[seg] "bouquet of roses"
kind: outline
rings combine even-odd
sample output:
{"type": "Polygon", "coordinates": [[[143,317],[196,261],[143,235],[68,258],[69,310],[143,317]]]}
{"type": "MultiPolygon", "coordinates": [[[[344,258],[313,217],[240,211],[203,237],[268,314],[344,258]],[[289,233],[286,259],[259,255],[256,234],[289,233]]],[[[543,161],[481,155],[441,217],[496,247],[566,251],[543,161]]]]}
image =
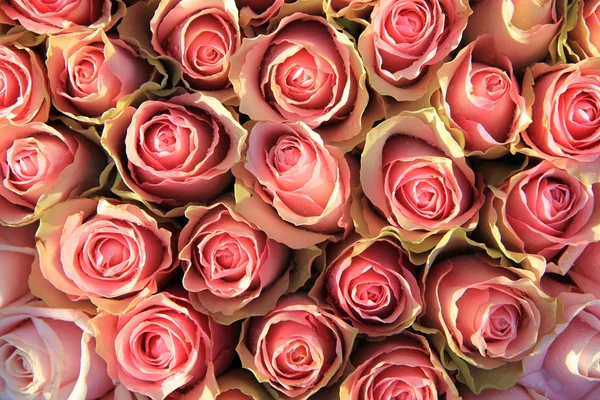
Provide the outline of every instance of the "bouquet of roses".
{"type": "Polygon", "coordinates": [[[595,400],[600,399],[600,0],[0,0],[0,399],[93,400],[175,399],[194,400],[400,400],[595,400]]]}

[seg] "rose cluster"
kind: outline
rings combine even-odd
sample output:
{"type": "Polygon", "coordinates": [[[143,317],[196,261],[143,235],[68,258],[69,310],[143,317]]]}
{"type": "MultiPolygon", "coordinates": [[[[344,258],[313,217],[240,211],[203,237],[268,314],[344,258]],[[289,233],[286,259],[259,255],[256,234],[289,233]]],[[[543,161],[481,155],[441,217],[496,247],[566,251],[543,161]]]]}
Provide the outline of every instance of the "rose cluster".
{"type": "Polygon", "coordinates": [[[600,0],[0,0],[0,399],[95,400],[319,400],[600,400],[600,0]]]}

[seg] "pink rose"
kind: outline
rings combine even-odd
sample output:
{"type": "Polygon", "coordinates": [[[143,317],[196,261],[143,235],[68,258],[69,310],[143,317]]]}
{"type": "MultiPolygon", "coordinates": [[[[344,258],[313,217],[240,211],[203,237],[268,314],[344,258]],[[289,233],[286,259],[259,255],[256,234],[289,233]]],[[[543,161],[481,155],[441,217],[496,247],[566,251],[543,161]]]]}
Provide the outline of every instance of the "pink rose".
{"type": "Polygon", "coordinates": [[[496,158],[507,153],[509,145],[518,141],[519,133],[525,129],[530,120],[525,108],[525,100],[520,94],[519,84],[514,76],[511,63],[506,57],[495,52],[493,39],[490,35],[477,39],[461,50],[453,60],[441,67],[437,73],[440,87],[436,92],[433,101],[450,132],[468,155],[481,155],[491,158],[496,158]]]}
{"type": "Polygon", "coordinates": [[[483,369],[492,369],[511,362],[521,361],[532,354],[538,342],[556,326],[556,301],[545,294],[527,277],[520,275],[520,270],[501,266],[500,261],[483,254],[476,253],[455,256],[434,263],[426,277],[424,295],[426,306],[425,324],[439,330],[445,335],[449,348],[459,357],[470,364],[483,369]]]}
{"type": "Polygon", "coordinates": [[[233,326],[227,327],[216,323],[210,318],[193,309],[188,300],[170,292],[163,292],[146,298],[122,315],[117,316],[104,312],[92,319],[91,323],[99,334],[97,342],[97,352],[107,363],[109,376],[122,384],[129,390],[143,394],[155,399],[164,399],[171,394],[173,398],[186,393],[193,399],[213,398],[217,392],[216,379],[229,365],[234,355],[234,348],[239,330],[233,326]]]}
{"type": "Polygon", "coordinates": [[[53,105],[61,112],[73,118],[90,123],[99,123],[118,114],[121,108],[127,106],[142,89],[142,85],[153,80],[155,71],[129,44],[119,39],[108,37],[101,29],[93,32],[83,32],[49,37],[48,42],[48,55],[46,60],[53,105]]]}
{"type": "Polygon", "coordinates": [[[219,387],[219,393],[216,397],[216,400],[270,400],[272,398],[259,382],[258,383],[252,373],[243,369],[235,369],[220,377],[217,382],[219,387]]]}
{"type": "Polygon", "coordinates": [[[338,148],[326,146],[320,136],[303,123],[283,124],[265,122],[256,124],[249,135],[245,164],[234,167],[234,173],[237,177],[236,190],[237,210],[251,222],[255,224],[269,236],[295,249],[301,249],[323,241],[334,235],[344,235],[352,228],[352,221],[349,214],[350,180],[350,170],[347,162],[338,148]]]}
{"type": "Polygon", "coordinates": [[[371,16],[371,23],[359,37],[358,48],[368,73],[370,86],[380,94],[392,97],[398,101],[410,101],[419,99],[426,93],[428,84],[432,78],[431,67],[445,59],[459,44],[471,10],[467,2],[463,0],[436,0],[432,1],[418,0],[382,0],[375,7],[371,16]]]}
{"type": "Polygon", "coordinates": [[[285,0],[235,0],[240,13],[240,22],[242,26],[248,25],[257,26],[261,25],[267,22],[279,11],[280,7],[284,4],[285,0]]]}
{"type": "MultiPolygon", "coordinates": [[[[105,199],[75,199],[57,205],[43,215],[37,235],[39,258],[36,266],[47,280],[57,289],[67,295],[71,301],[90,300],[94,305],[112,312],[123,312],[131,302],[156,292],[160,284],[165,280],[176,265],[174,254],[175,239],[173,233],[148,214],[136,206],[105,199]]],[[[41,283],[32,277],[31,287],[34,293],[52,306],[62,299],[52,292],[36,289],[41,283]]]]}
{"type": "Polygon", "coordinates": [[[88,316],[81,312],[68,309],[46,308],[42,302],[34,302],[20,307],[11,307],[0,310],[0,399],[71,399],[92,400],[101,397],[114,386],[106,373],[106,364],[95,351],[95,335],[88,316]]]}
{"type": "MultiPolygon", "coordinates": [[[[183,206],[191,202],[203,202],[211,199],[223,192],[232,182],[231,167],[240,160],[241,144],[246,134],[246,130],[239,125],[228,110],[214,98],[197,93],[178,96],[168,100],[146,101],[137,108],[128,107],[116,118],[107,122],[102,139],[102,143],[114,160],[124,183],[135,195],[128,194],[126,188],[115,187],[120,196],[137,200],[166,209],[183,206]]],[[[183,214],[182,208],[172,213],[183,214]]]]}
{"type": "Polygon", "coordinates": [[[310,299],[300,294],[294,294],[281,299],[273,310],[263,317],[249,319],[244,324],[244,329],[237,350],[244,368],[250,369],[261,382],[268,382],[277,398],[304,400],[323,387],[332,384],[340,378],[348,361],[357,331],[340,319],[316,306],[310,299]]]}
{"type": "Polygon", "coordinates": [[[309,294],[332,307],[336,315],[348,322],[363,333],[373,337],[393,335],[412,325],[422,308],[421,292],[414,275],[416,268],[408,259],[399,242],[388,236],[381,236],[377,238],[361,238],[356,234],[344,241],[329,247],[327,253],[327,266],[322,276],[318,280],[309,294]]]}
{"type": "Polygon", "coordinates": [[[487,33],[492,35],[500,53],[506,55],[511,61],[515,71],[520,71],[529,65],[542,60],[549,54],[549,48],[552,41],[559,33],[565,20],[566,0],[484,0],[472,3],[473,14],[465,31],[465,39],[469,42],[473,41],[478,37],[487,33]]]}
{"type": "Polygon", "coordinates": [[[568,45],[571,50],[576,53],[578,57],[584,58],[600,56],[600,0],[593,0],[587,1],[579,0],[573,3],[578,5],[572,7],[569,11],[569,19],[572,12],[577,14],[574,28],[568,32],[568,45]]]}
{"type": "Polygon", "coordinates": [[[39,219],[42,213],[54,205],[84,193],[89,190],[100,186],[100,176],[106,165],[106,157],[99,146],[87,139],[81,131],[76,131],[62,124],[47,125],[42,123],[31,123],[26,125],[16,126],[8,125],[0,126],[0,190],[0,223],[8,225],[24,225],[39,219]]]}
{"type": "Polygon", "coordinates": [[[194,307],[206,313],[215,315],[219,321],[228,322],[266,312],[261,310],[272,308],[279,297],[283,295],[289,287],[290,250],[285,246],[267,237],[264,233],[233,210],[235,202],[228,198],[224,201],[205,207],[191,207],[186,210],[186,216],[189,220],[183,229],[179,238],[180,259],[184,269],[183,286],[189,293],[190,299],[194,307]]]}
{"type": "Polygon", "coordinates": [[[230,57],[234,54],[240,45],[241,35],[239,30],[238,11],[233,0],[205,0],[201,1],[189,0],[162,0],[151,21],[150,26],[152,33],[152,45],[155,51],[162,55],[166,55],[174,59],[181,68],[184,74],[186,82],[193,89],[206,91],[215,96],[225,100],[234,96],[228,76],[231,65],[230,57]]]}
{"type": "Polygon", "coordinates": [[[255,121],[288,122],[303,122],[318,132],[327,143],[342,142],[350,148],[361,140],[360,134],[363,129],[361,120],[368,102],[368,94],[365,87],[365,73],[359,56],[347,35],[338,31],[323,18],[297,12],[290,16],[283,18],[276,29],[269,34],[244,39],[241,48],[232,58],[230,76],[236,93],[240,98],[240,111],[255,121]]]}
{"type": "Polygon", "coordinates": [[[475,394],[468,391],[461,392],[462,400],[545,400],[544,396],[538,396],[535,392],[531,393],[521,385],[516,385],[506,390],[489,389],[483,391],[479,394],[475,394]]]}
{"type": "MultiPolygon", "coordinates": [[[[2,84],[3,88],[3,94],[0,100],[0,121],[16,124],[21,124],[36,121],[45,122],[48,118],[50,107],[48,84],[46,78],[47,74],[43,62],[37,54],[29,48],[0,45],[0,72],[3,78],[2,84]]],[[[0,7],[5,4],[0,2],[0,7]]]]}
{"type": "Polygon", "coordinates": [[[597,171],[600,161],[600,60],[595,58],[582,61],[576,64],[558,64],[554,66],[543,64],[536,64],[528,70],[523,81],[523,93],[533,121],[526,131],[521,134],[525,143],[533,148],[534,152],[527,153],[553,162],[558,166],[567,170],[589,183],[600,181],[597,171]]]}
{"type": "Polygon", "coordinates": [[[344,381],[340,390],[340,398],[346,400],[384,400],[407,399],[437,399],[456,400],[460,399],[456,388],[437,357],[424,337],[404,331],[401,335],[389,337],[381,342],[365,342],[353,354],[352,361],[357,367],[344,381]]]}
{"type": "Polygon", "coordinates": [[[582,252],[577,258],[573,265],[569,270],[568,275],[581,290],[585,293],[590,293],[600,300],[600,242],[596,242],[587,245],[582,252]]]}
{"type": "Polygon", "coordinates": [[[2,278],[0,281],[0,309],[16,302],[22,303],[27,301],[33,299],[29,288],[28,281],[35,255],[35,233],[38,225],[31,225],[23,227],[12,228],[0,226],[0,274],[2,278]]]}

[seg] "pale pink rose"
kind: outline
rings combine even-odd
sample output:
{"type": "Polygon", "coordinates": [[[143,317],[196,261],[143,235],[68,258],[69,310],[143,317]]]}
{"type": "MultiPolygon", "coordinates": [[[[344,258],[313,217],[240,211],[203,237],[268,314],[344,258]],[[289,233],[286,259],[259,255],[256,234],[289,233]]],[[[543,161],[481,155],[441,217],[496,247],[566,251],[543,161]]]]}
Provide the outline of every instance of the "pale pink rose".
{"type": "MultiPolygon", "coordinates": [[[[44,122],[48,119],[50,107],[50,98],[48,90],[47,75],[46,69],[40,57],[32,49],[4,45],[0,45],[0,72],[2,76],[2,95],[0,99],[0,121],[4,123],[22,124],[34,121],[44,122]]],[[[0,3],[1,7],[5,3],[0,3]]]]}
{"type": "Polygon", "coordinates": [[[587,184],[600,181],[597,171],[600,164],[600,59],[594,58],[584,60],[576,64],[558,64],[553,66],[538,64],[530,68],[526,74],[523,83],[523,93],[533,121],[522,135],[526,144],[532,147],[536,152],[532,155],[554,162],[557,166],[567,169],[577,176],[585,179],[587,184]]]}
{"type": "Polygon", "coordinates": [[[30,225],[24,227],[12,228],[0,226],[0,276],[3,276],[0,280],[0,309],[16,302],[24,302],[33,298],[29,288],[28,281],[35,255],[35,233],[38,225],[30,225]]]}
{"type": "Polygon", "coordinates": [[[240,101],[240,111],[255,121],[288,122],[302,122],[318,132],[326,143],[334,142],[354,145],[362,140],[360,135],[364,128],[361,121],[368,102],[368,95],[365,85],[365,72],[360,58],[349,38],[343,33],[338,31],[323,18],[297,12],[282,19],[274,32],[252,38],[245,38],[239,51],[232,57],[230,77],[240,101]]]}
{"type": "Polygon", "coordinates": [[[263,317],[250,319],[245,322],[244,329],[237,350],[244,368],[251,370],[260,381],[269,383],[274,395],[281,399],[305,400],[321,388],[335,383],[341,376],[348,361],[357,331],[337,317],[319,308],[307,296],[300,294],[294,294],[281,299],[273,310],[263,317]]]}
{"type": "MultiPolygon", "coordinates": [[[[600,0],[590,0],[588,1],[578,0],[575,13],[577,13],[576,22],[574,28],[568,32],[568,43],[571,49],[580,57],[584,58],[600,56],[600,0]]],[[[569,12],[570,16],[573,10],[569,12]]]]}
{"type": "Polygon", "coordinates": [[[136,194],[135,198],[166,209],[183,206],[191,202],[205,202],[222,193],[233,181],[230,170],[240,159],[241,144],[246,134],[245,129],[240,126],[229,111],[217,99],[198,93],[178,96],[168,100],[146,101],[137,108],[128,107],[117,117],[106,123],[102,139],[102,143],[114,160],[125,185],[136,194]]]}
{"type": "Polygon", "coordinates": [[[259,26],[265,23],[279,11],[280,7],[284,4],[285,0],[235,0],[240,13],[240,23],[243,25],[259,26]]]}
{"type": "Polygon", "coordinates": [[[47,308],[42,302],[33,302],[20,307],[11,307],[0,310],[0,399],[47,399],[51,400],[68,399],[95,400],[102,396],[114,387],[106,371],[106,364],[95,351],[95,335],[88,316],[82,312],[66,309],[47,308]]]}
{"type": "Polygon", "coordinates": [[[485,390],[478,394],[475,394],[466,390],[460,394],[464,400],[545,400],[545,397],[541,396],[534,392],[529,391],[521,385],[517,385],[505,390],[491,389],[485,390]]]}
{"type": "Polygon", "coordinates": [[[61,112],[73,118],[87,122],[98,122],[118,114],[117,105],[125,106],[133,100],[132,95],[141,89],[143,84],[153,80],[154,70],[137,52],[134,48],[122,40],[108,36],[101,30],[53,36],[48,39],[48,50],[46,62],[53,105],[61,112]]]}
{"type": "Polygon", "coordinates": [[[426,278],[424,293],[426,314],[423,320],[425,324],[441,331],[445,336],[451,350],[468,363],[480,368],[492,369],[511,362],[520,361],[533,354],[535,347],[542,338],[554,329],[556,322],[556,301],[542,292],[533,281],[518,274],[518,270],[501,266],[500,261],[483,254],[477,253],[454,256],[434,263],[426,278]]]}
{"type": "Polygon", "coordinates": [[[327,265],[323,274],[317,281],[309,294],[333,308],[335,314],[349,323],[362,333],[372,337],[387,336],[398,333],[411,325],[421,311],[423,303],[420,289],[414,274],[418,270],[411,263],[397,240],[388,236],[381,236],[377,238],[361,238],[357,235],[353,235],[343,242],[327,247],[327,265]]]}
{"type": "Polygon", "coordinates": [[[97,351],[107,362],[109,376],[130,390],[161,400],[170,395],[175,398],[188,394],[189,398],[206,399],[214,398],[217,391],[216,377],[226,370],[233,358],[239,331],[238,327],[219,325],[209,317],[195,310],[185,297],[169,292],[163,292],[146,298],[122,315],[117,316],[104,312],[92,319],[91,323],[99,334],[97,342],[97,351]]]}
{"type": "MultiPolygon", "coordinates": [[[[43,215],[37,235],[39,258],[38,264],[42,274],[55,288],[64,293],[73,301],[89,300],[100,308],[122,313],[133,300],[156,292],[159,286],[168,276],[177,264],[174,253],[175,239],[170,229],[136,206],[106,199],[83,199],[79,198],[58,204],[43,215]]],[[[33,291],[50,305],[57,302],[54,293],[33,291]]]]}
{"type": "Polygon", "coordinates": [[[39,219],[42,213],[54,205],[73,197],[78,196],[89,190],[100,186],[100,176],[107,163],[106,158],[100,146],[87,139],[81,132],[77,132],[62,124],[56,123],[49,125],[42,123],[31,123],[17,126],[8,125],[0,126],[0,190],[0,223],[8,225],[24,225],[39,219]]]}
{"type": "Polygon", "coordinates": [[[596,242],[587,245],[581,254],[577,258],[573,265],[569,270],[568,275],[581,290],[585,293],[590,293],[600,300],[600,242],[596,242]]]}
{"type": "Polygon", "coordinates": [[[219,314],[231,321],[262,313],[266,313],[285,292],[289,285],[290,250],[284,245],[268,238],[267,235],[234,211],[235,202],[228,198],[223,201],[206,207],[189,207],[185,213],[188,220],[179,237],[180,260],[185,271],[183,282],[184,288],[189,291],[189,296],[194,307],[208,314],[219,314]],[[272,303],[270,307],[266,302],[272,303]]]}
{"type": "Polygon", "coordinates": [[[0,3],[0,21],[14,25],[21,25],[27,30],[39,34],[50,34],[63,33],[93,29],[108,29],[118,21],[125,11],[125,7],[121,1],[99,0],[68,0],[57,2],[51,2],[40,0],[7,0],[0,3]],[[117,4],[113,12],[113,3],[117,4]]]}
{"type": "Polygon", "coordinates": [[[365,342],[353,353],[352,362],[356,368],[345,380],[341,386],[340,393],[340,398],[344,400],[384,400],[407,399],[435,399],[456,400],[460,399],[456,388],[437,357],[424,337],[404,331],[401,335],[389,337],[383,341],[375,342],[365,342]]]}
{"type": "Polygon", "coordinates": [[[467,42],[473,41],[478,37],[487,33],[492,35],[500,53],[506,55],[511,61],[515,71],[520,71],[534,62],[541,61],[549,55],[549,48],[552,41],[559,33],[565,21],[566,0],[483,0],[472,3],[473,14],[465,31],[465,38],[467,42]]]}
{"type": "Polygon", "coordinates": [[[323,241],[333,235],[345,235],[352,228],[352,221],[349,214],[350,180],[350,168],[344,156],[338,148],[325,145],[321,137],[304,123],[286,124],[264,122],[255,124],[249,136],[246,155],[246,162],[235,167],[233,172],[237,178],[236,190],[237,210],[251,222],[255,224],[269,236],[295,249],[300,249],[323,241]],[[242,205],[239,192],[243,189],[248,195],[242,205]]]}
{"type": "Polygon", "coordinates": [[[162,55],[166,55],[176,60],[184,74],[185,80],[191,88],[209,92],[218,97],[227,98],[235,97],[228,76],[231,64],[230,58],[240,46],[241,40],[241,35],[239,30],[238,11],[233,0],[161,0],[150,24],[152,34],[152,45],[155,51],[162,55]],[[220,90],[228,92],[219,94],[220,90]]]}
{"type": "Polygon", "coordinates": [[[461,0],[381,0],[375,7],[371,16],[371,22],[359,38],[358,47],[369,76],[369,83],[374,90],[383,95],[390,96],[399,101],[410,101],[419,99],[426,93],[427,87],[433,76],[431,68],[445,59],[459,44],[471,10],[467,1],[461,0]]]}
{"type": "Polygon", "coordinates": [[[525,100],[520,94],[520,86],[513,73],[511,62],[504,56],[495,51],[493,39],[490,35],[479,38],[461,50],[453,60],[440,68],[437,73],[440,87],[432,101],[438,109],[451,133],[468,155],[483,155],[495,158],[507,153],[509,145],[517,141],[519,137],[519,133],[525,129],[530,120],[525,108],[525,100]]]}

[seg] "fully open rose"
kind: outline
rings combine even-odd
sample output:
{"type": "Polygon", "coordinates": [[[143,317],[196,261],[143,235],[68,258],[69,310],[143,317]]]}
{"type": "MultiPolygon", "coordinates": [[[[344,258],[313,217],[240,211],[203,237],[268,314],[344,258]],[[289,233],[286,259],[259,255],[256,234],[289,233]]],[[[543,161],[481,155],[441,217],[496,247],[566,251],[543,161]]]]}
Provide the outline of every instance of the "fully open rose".
{"type": "Polygon", "coordinates": [[[0,127],[0,200],[0,223],[8,225],[21,225],[30,223],[40,218],[41,214],[54,205],[73,197],[81,195],[89,190],[100,186],[100,176],[106,165],[106,158],[100,146],[87,139],[83,134],[59,123],[48,125],[41,123],[32,123],[21,126],[4,125],[0,127]]]}
{"type": "Polygon", "coordinates": [[[424,337],[409,332],[405,332],[400,335],[390,337],[382,342],[363,343],[352,356],[352,363],[357,367],[346,379],[341,386],[340,393],[340,398],[346,400],[384,400],[407,399],[437,399],[456,400],[460,399],[456,388],[437,357],[432,350],[424,337]]]}
{"type": "Polygon", "coordinates": [[[294,294],[281,299],[273,310],[263,317],[249,319],[244,325],[244,330],[237,350],[244,367],[251,370],[261,382],[268,382],[278,398],[303,400],[308,398],[321,388],[332,384],[340,378],[347,363],[357,331],[337,317],[319,308],[307,296],[300,294],[294,294]]]}
{"type": "Polygon", "coordinates": [[[68,309],[47,308],[42,302],[35,302],[19,307],[11,307],[0,310],[0,399],[72,399],[91,400],[98,399],[114,387],[106,371],[106,364],[97,354],[95,348],[95,335],[88,316],[81,312],[68,309]]]}
{"type": "Polygon", "coordinates": [[[0,281],[0,309],[16,302],[25,302],[33,298],[30,292],[28,281],[35,255],[35,232],[38,225],[30,225],[30,226],[15,228],[0,226],[0,265],[0,274],[2,278],[0,281]]]}
{"type": "Polygon", "coordinates": [[[579,0],[575,2],[576,7],[569,11],[569,17],[573,11],[576,13],[576,22],[574,28],[568,32],[568,44],[571,50],[580,58],[596,57],[600,56],[600,1],[596,0],[587,1],[579,0]]]}
{"type": "Polygon", "coordinates": [[[36,264],[43,276],[35,275],[31,283],[35,294],[50,304],[61,304],[62,298],[52,291],[45,291],[42,286],[44,278],[74,301],[88,299],[101,309],[107,309],[113,312],[121,312],[127,308],[130,302],[156,292],[160,283],[164,281],[176,265],[174,250],[174,237],[170,229],[161,225],[151,216],[136,206],[105,199],[75,199],[55,206],[43,216],[37,233],[38,241],[39,260],[36,264]]]}
{"type": "Polygon", "coordinates": [[[216,379],[228,366],[233,358],[238,329],[217,324],[210,318],[193,309],[188,300],[178,294],[163,292],[146,298],[121,316],[115,316],[105,312],[94,318],[91,322],[97,332],[101,332],[97,342],[97,352],[107,362],[109,375],[113,380],[121,383],[130,390],[161,400],[170,395],[175,398],[185,393],[192,399],[214,398],[217,392],[216,379]]]}
{"type": "Polygon", "coordinates": [[[230,77],[240,100],[240,111],[256,121],[289,122],[303,122],[321,134],[325,142],[345,142],[356,143],[360,141],[359,134],[363,129],[361,119],[368,102],[368,96],[365,86],[365,72],[359,57],[347,36],[337,31],[322,18],[298,12],[281,20],[276,30],[269,34],[244,39],[240,50],[232,57],[230,77]]]}

